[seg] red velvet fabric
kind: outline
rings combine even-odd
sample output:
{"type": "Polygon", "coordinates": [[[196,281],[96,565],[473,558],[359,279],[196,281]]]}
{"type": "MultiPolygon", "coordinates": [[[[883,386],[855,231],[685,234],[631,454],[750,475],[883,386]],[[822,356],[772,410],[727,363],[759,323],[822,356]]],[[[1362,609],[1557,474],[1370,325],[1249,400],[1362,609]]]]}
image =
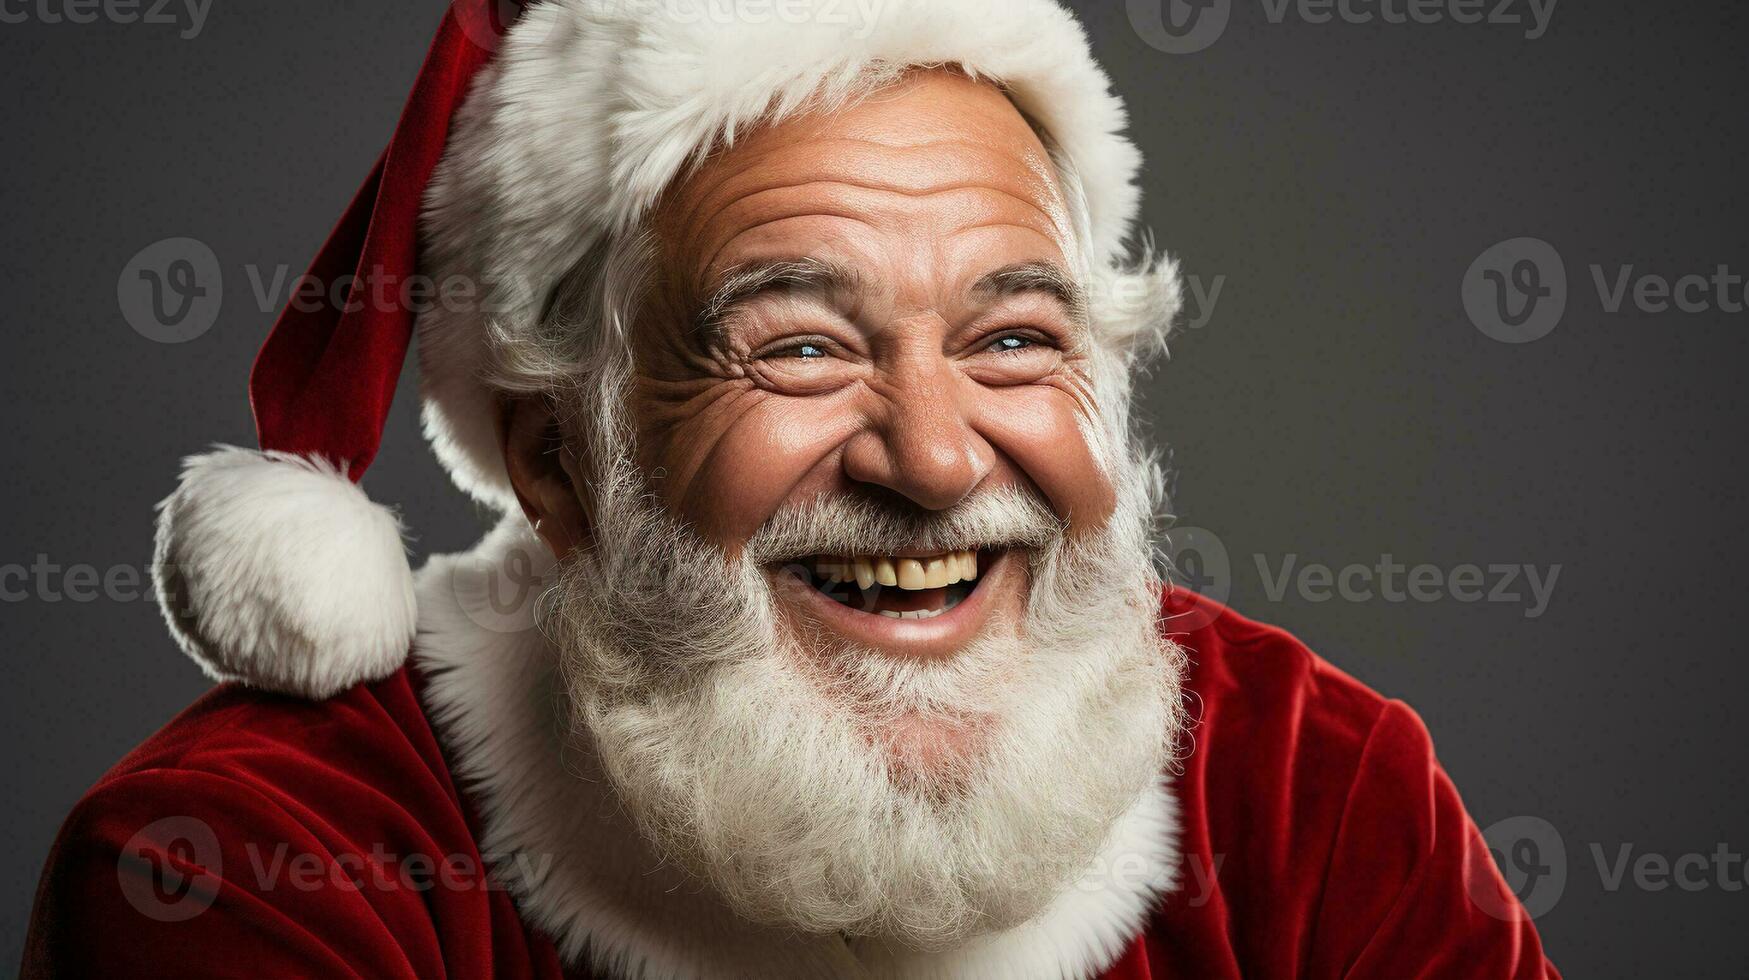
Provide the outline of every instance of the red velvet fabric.
{"type": "MultiPolygon", "coordinates": [[[[224,685],[200,700],[105,775],[69,816],[41,879],[23,965],[24,976],[297,976],[550,978],[565,975],[551,941],[522,924],[512,899],[485,872],[473,818],[420,704],[418,673],[408,670],[317,704],[224,685]],[[434,870],[411,867],[416,854],[433,860],[434,870]]],[[[1198,718],[1175,790],[1181,812],[1182,882],[1106,976],[1116,980],[1199,978],[1557,978],[1528,919],[1486,911],[1516,908],[1413,711],[1368,690],[1278,630],[1252,622],[1186,592],[1165,600],[1166,621],[1195,658],[1188,684],[1198,718]]]]}
{"type": "Polygon", "coordinates": [[[346,466],[355,482],[374,458],[412,336],[416,314],[408,295],[417,266],[418,219],[423,193],[443,151],[453,115],[477,70],[489,60],[493,44],[521,5],[510,0],[455,0],[443,19],[392,140],[319,253],[308,273],[328,298],[319,304],[288,304],[259,353],[251,375],[250,398],[261,448],[324,456],[346,466]]]}

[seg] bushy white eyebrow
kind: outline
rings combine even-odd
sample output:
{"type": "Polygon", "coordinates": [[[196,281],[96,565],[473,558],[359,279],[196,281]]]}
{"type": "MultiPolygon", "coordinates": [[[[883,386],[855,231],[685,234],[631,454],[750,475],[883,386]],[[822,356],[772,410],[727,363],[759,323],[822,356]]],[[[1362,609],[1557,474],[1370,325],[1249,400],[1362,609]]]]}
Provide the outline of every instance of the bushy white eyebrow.
{"type": "Polygon", "coordinates": [[[1067,271],[1057,264],[1046,261],[1032,261],[1003,267],[981,277],[973,287],[973,292],[989,295],[1004,296],[1033,292],[1041,292],[1052,296],[1064,305],[1077,322],[1084,324],[1088,321],[1088,306],[1085,290],[1067,271]]]}
{"type": "Polygon", "coordinates": [[[781,290],[807,291],[823,295],[856,291],[861,279],[854,269],[835,263],[806,257],[756,261],[731,268],[701,305],[693,319],[696,330],[706,337],[720,333],[726,315],[735,306],[763,293],[781,290]]]}

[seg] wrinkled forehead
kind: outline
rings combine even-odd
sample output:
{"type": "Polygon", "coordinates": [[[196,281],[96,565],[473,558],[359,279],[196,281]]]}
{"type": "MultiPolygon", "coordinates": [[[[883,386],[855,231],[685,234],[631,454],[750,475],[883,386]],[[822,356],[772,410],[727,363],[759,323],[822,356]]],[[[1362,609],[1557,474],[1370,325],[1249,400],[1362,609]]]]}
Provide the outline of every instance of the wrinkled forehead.
{"type": "Polygon", "coordinates": [[[787,234],[821,229],[820,218],[860,224],[905,223],[914,230],[944,236],[984,227],[1037,238],[1037,249],[1070,266],[1076,254],[1072,219],[1052,157],[1035,129],[998,86],[944,69],[917,69],[839,109],[801,113],[742,135],[674,182],[651,213],[650,224],[670,270],[694,287],[736,262],[751,241],[776,248],[787,234]]]}

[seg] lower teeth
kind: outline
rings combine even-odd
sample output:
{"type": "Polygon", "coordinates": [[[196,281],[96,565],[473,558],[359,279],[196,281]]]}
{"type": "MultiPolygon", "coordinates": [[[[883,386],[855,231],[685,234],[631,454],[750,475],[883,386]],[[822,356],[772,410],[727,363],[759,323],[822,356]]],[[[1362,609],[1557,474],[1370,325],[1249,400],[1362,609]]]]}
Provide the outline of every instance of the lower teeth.
{"type": "Polygon", "coordinates": [[[949,611],[959,604],[963,600],[961,596],[950,594],[946,599],[942,608],[903,611],[885,610],[877,610],[878,614],[887,618],[911,620],[924,620],[937,617],[949,611]]]}
{"type": "Polygon", "coordinates": [[[946,608],[934,610],[897,611],[883,610],[879,611],[880,615],[888,618],[901,619],[914,619],[918,620],[933,618],[947,612],[946,608]]]}

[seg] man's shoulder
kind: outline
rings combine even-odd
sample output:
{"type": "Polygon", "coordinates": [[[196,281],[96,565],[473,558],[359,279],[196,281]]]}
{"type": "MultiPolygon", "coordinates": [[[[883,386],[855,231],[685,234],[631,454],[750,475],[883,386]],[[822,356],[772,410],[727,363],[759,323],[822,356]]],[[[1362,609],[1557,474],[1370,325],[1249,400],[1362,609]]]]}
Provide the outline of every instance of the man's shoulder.
{"type": "Polygon", "coordinates": [[[143,786],[193,776],[222,780],[265,792],[290,795],[311,806],[361,794],[344,792],[347,786],[386,786],[433,779],[448,785],[447,767],[436,739],[420,705],[413,676],[404,669],[377,683],[360,685],[321,702],[276,694],[224,683],[197,700],[134,749],[97,781],[88,795],[100,795],[115,785],[143,786]]]}
{"type": "Polygon", "coordinates": [[[382,681],[355,687],[327,700],[314,701],[225,684],[202,696],[112,767],[79,799],[62,829],[56,852],[72,848],[115,849],[144,827],[173,822],[228,840],[304,840],[329,852],[364,834],[380,842],[390,827],[466,826],[465,810],[438,743],[420,705],[412,675],[405,669],[382,681]]]}
{"type": "MultiPolygon", "coordinates": [[[[1387,714],[1408,710],[1402,703],[1389,700],[1324,659],[1288,631],[1246,617],[1218,602],[1183,589],[1169,589],[1162,602],[1164,629],[1187,653],[1190,663],[1185,686],[1191,700],[1192,717],[1204,722],[1232,719],[1253,722],[1271,717],[1290,723],[1301,736],[1310,735],[1354,743],[1355,749],[1387,714]]],[[[1247,724],[1246,729],[1262,735],[1255,725],[1247,724]]]]}
{"type": "MultiPolygon", "coordinates": [[[[1280,832],[1334,846],[1345,825],[1370,811],[1414,811],[1425,806],[1436,782],[1446,782],[1425,724],[1407,704],[1381,695],[1315,653],[1288,631],[1247,618],[1207,598],[1180,591],[1165,597],[1166,629],[1185,650],[1190,662],[1184,685],[1189,721],[1181,756],[1187,801],[1204,814],[1245,810],[1253,821],[1272,823],[1280,832]]],[[[1427,846],[1430,827],[1405,819],[1393,831],[1402,847],[1411,850],[1427,846]]],[[[1236,827],[1232,820],[1211,822],[1216,837],[1236,827]]]]}

